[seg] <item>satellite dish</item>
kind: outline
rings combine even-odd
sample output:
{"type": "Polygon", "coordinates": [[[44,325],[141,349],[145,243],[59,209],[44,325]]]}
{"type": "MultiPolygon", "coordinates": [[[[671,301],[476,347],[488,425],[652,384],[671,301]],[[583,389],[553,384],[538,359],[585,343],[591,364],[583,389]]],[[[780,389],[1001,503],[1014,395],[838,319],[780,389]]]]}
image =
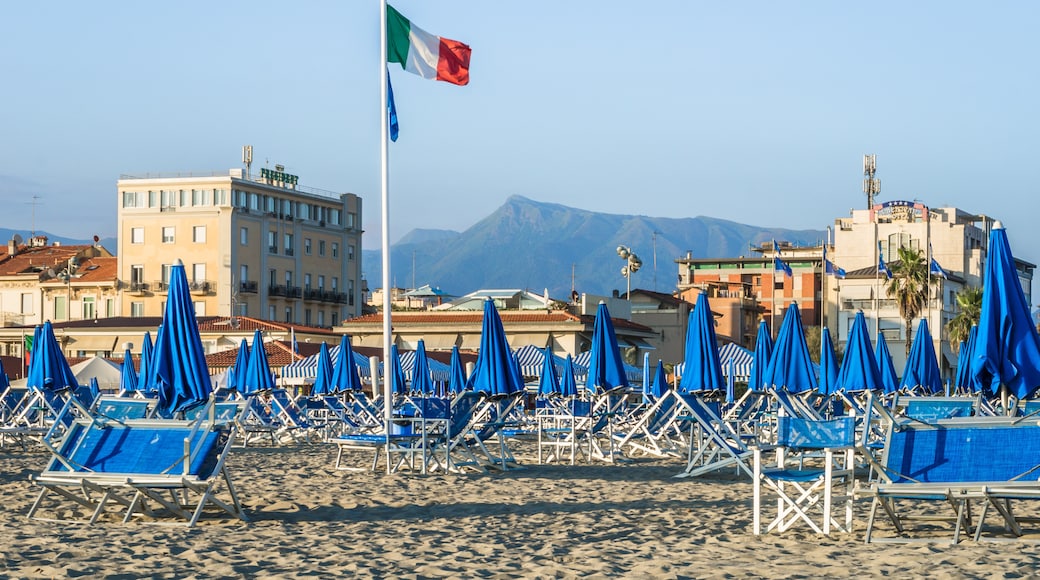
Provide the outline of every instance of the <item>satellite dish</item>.
{"type": "Polygon", "coordinates": [[[46,273],[48,278],[52,278],[56,276],[56,273],[53,268],[46,270],[46,273]]]}
{"type": "Polygon", "coordinates": [[[94,235],[93,238],[94,243],[97,244],[100,240],[99,236],[98,235],[94,235]]]}
{"type": "Polygon", "coordinates": [[[21,244],[23,242],[23,238],[18,234],[14,234],[12,238],[12,241],[17,245],[21,244]]]}

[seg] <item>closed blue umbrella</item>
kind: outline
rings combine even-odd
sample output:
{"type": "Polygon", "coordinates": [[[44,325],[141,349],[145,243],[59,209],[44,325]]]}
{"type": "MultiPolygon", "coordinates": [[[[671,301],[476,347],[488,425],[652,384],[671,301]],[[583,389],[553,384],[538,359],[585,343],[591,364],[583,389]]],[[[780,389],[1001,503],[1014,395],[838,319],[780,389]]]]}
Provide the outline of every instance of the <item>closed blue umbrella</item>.
{"type": "Polygon", "coordinates": [[[391,345],[390,354],[391,359],[389,372],[386,367],[384,363],[384,377],[391,382],[391,392],[395,395],[408,395],[407,386],[401,362],[397,345],[391,345]]]}
{"type": "Polygon", "coordinates": [[[352,348],[349,336],[343,334],[341,341],[334,368],[331,377],[331,381],[334,391],[338,393],[342,392],[361,391],[362,385],[356,361],[354,352],[352,348]]]}
{"type": "Polygon", "coordinates": [[[449,392],[456,394],[460,393],[466,388],[466,381],[465,370],[461,362],[459,350],[457,346],[453,346],[452,350],[448,388],[449,392]]]}
{"type": "Polygon", "coordinates": [[[819,390],[823,395],[830,395],[836,393],[836,385],[838,373],[838,365],[837,358],[828,327],[823,327],[821,331],[821,344],[820,365],[819,390]]]}
{"type": "Polygon", "coordinates": [[[158,389],[154,383],[154,376],[152,372],[153,344],[150,334],[147,330],[143,337],[140,361],[139,363],[137,389],[150,395],[158,389]]]}
{"type": "Polygon", "coordinates": [[[917,330],[905,368],[900,385],[900,389],[915,390],[920,389],[927,393],[935,393],[944,389],[943,382],[939,368],[936,354],[926,319],[922,319],[917,330]]]}
{"type": "Polygon", "coordinates": [[[157,335],[154,356],[152,374],[159,389],[158,413],[162,416],[169,417],[203,403],[208,399],[212,391],[212,386],[199,331],[193,304],[183,263],[179,259],[170,269],[169,290],[162,325],[157,335]]]}
{"type": "Polygon", "coordinates": [[[589,370],[586,381],[586,389],[593,393],[602,393],[629,386],[611,318],[605,303],[600,302],[598,306],[594,325],[589,366],[589,370]]]}
{"type": "Polygon", "coordinates": [[[969,352],[967,346],[967,341],[960,341],[958,349],[957,367],[954,376],[953,385],[957,390],[968,388],[968,384],[967,377],[970,365],[969,352]]]}
{"type": "Polygon", "coordinates": [[[977,334],[978,329],[977,325],[972,325],[969,332],[969,336],[965,348],[965,355],[964,382],[963,387],[973,393],[977,393],[981,391],[981,386],[971,369],[973,355],[977,341],[977,334]]]}
{"type": "Polygon", "coordinates": [[[433,395],[434,390],[429,361],[426,354],[424,340],[420,339],[418,342],[415,355],[415,360],[412,372],[412,392],[424,397],[433,395]]]}
{"type": "Polygon", "coordinates": [[[663,362],[659,359],[656,369],[650,393],[653,398],[659,399],[665,395],[670,385],[668,384],[664,369],[663,362]]]}
{"type": "Polygon", "coordinates": [[[317,361],[315,381],[312,386],[311,392],[311,396],[322,396],[331,394],[335,391],[332,381],[332,364],[327,343],[323,341],[320,346],[317,361]]]}
{"type": "Polygon", "coordinates": [[[566,358],[561,372],[560,385],[560,395],[563,397],[575,397],[578,393],[573,358],[569,353],[566,358]]]}
{"type": "Polygon", "coordinates": [[[766,388],[785,389],[793,394],[817,389],[815,370],[809,354],[801,319],[800,311],[796,303],[792,303],[785,314],[769,362],[762,379],[766,388]]]}
{"type": "Polygon", "coordinates": [[[133,392],[138,390],[138,380],[137,371],[134,367],[131,351],[127,348],[125,349],[123,362],[121,367],[120,392],[133,392]]]}
{"type": "Polygon", "coordinates": [[[27,376],[27,387],[31,390],[38,390],[59,391],[67,389],[74,389],[79,386],[77,381],[54,335],[52,326],[50,321],[46,321],[42,326],[37,328],[34,334],[29,370],[27,376]]]}
{"type": "Polygon", "coordinates": [[[872,348],[863,313],[859,311],[856,315],[847,341],[845,351],[836,382],[836,391],[855,392],[868,390],[873,391],[884,390],[881,374],[872,348]]]}
{"type": "Polygon", "coordinates": [[[543,351],[543,367],[539,380],[538,395],[544,397],[560,394],[560,380],[556,369],[554,357],[551,348],[547,346],[543,351]]]}
{"type": "Polygon", "coordinates": [[[990,232],[989,246],[983,278],[983,296],[975,348],[972,353],[971,372],[981,386],[994,394],[1001,392],[1015,397],[1019,400],[1029,398],[1040,385],[1040,339],[1032,320],[1004,228],[998,222],[990,232]]]}
{"type": "Polygon", "coordinates": [[[887,394],[896,392],[899,382],[896,375],[890,352],[887,346],[887,342],[881,334],[878,338],[875,351],[875,358],[882,378],[883,392],[887,394]]]}
{"type": "Polygon", "coordinates": [[[693,315],[689,318],[684,353],[684,364],[678,391],[684,393],[700,391],[715,392],[722,390],[724,385],[718,351],[714,321],[706,295],[702,292],[698,297],[694,308],[693,315]]]}
{"type": "Polygon", "coordinates": [[[482,331],[478,357],[472,374],[467,380],[467,389],[487,393],[493,396],[512,394],[523,389],[523,384],[517,382],[512,366],[511,356],[507,340],[501,320],[493,301],[489,299],[485,302],[483,316],[482,331]]]}
{"type": "Polygon", "coordinates": [[[100,394],[100,390],[98,381],[96,377],[91,377],[88,387],[91,399],[91,403],[96,400],[100,394]]]}
{"type": "Polygon", "coordinates": [[[255,332],[252,341],[245,375],[241,380],[241,391],[243,395],[252,395],[259,392],[273,390],[275,386],[273,375],[270,369],[263,340],[262,332],[258,328],[255,332]]]}
{"type": "Polygon", "coordinates": [[[764,388],[764,378],[765,370],[768,366],[771,355],[774,345],[769,329],[764,320],[759,323],[751,369],[749,377],[748,385],[751,390],[760,390],[764,388]]]}
{"type": "Polygon", "coordinates": [[[730,358],[728,362],[728,372],[726,378],[726,403],[734,403],[736,399],[735,396],[735,362],[733,358],[730,358]]]}
{"type": "Polygon", "coordinates": [[[244,380],[248,371],[249,349],[247,341],[244,337],[240,342],[234,365],[228,371],[228,388],[244,394],[246,388],[244,380]]]}
{"type": "Polygon", "coordinates": [[[2,361],[0,361],[0,390],[7,389],[10,385],[9,377],[3,367],[2,361]]]}

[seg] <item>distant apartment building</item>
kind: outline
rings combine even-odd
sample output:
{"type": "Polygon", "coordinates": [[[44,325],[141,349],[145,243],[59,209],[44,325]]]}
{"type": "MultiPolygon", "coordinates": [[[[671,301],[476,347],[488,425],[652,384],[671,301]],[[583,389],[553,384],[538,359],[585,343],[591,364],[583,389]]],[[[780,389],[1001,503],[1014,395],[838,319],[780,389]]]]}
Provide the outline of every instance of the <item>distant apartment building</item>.
{"type": "Polygon", "coordinates": [[[167,291],[170,266],[181,259],[188,277],[197,315],[240,316],[328,328],[361,313],[361,269],[362,201],[353,193],[342,194],[300,186],[297,177],[276,166],[254,175],[243,169],[233,169],[225,173],[123,176],[118,180],[118,238],[119,278],[123,281],[122,314],[133,317],[161,315],[167,291]]]}

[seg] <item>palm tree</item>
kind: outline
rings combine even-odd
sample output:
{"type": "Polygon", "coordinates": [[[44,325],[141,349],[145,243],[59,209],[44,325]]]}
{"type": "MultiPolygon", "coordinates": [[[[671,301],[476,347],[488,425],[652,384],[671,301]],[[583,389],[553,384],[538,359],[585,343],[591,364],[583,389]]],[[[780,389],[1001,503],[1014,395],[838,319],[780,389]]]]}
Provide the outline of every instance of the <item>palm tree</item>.
{"type": "Polygon", "coordinates": [[[898,250],[899,261],[891,265],[893,276],[887,287],[887,295],[896,299],[900,314],[905,323],[906,333],[906,355],[910,354],[912,339],[912,321],[917,318],[924,307],[928,296],[929,287],[928,268],[923,253],[919,250],[901,246],[898,250]]]}
{"type": "Polygon", "coordinates": [[[960,343],[967,340],[972,326],[977,324],[981,313],[982,295],[982,288],[967,286],[955,295],[955,299],[958,310],[957,314],[946,326],[950,342],[959,350],[960,343]]]}

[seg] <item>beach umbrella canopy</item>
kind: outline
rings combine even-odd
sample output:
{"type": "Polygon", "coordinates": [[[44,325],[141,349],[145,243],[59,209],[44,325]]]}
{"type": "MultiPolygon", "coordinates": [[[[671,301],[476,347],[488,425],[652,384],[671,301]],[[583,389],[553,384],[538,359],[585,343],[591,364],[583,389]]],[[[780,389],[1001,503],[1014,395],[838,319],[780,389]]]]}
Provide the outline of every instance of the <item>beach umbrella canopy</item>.
{"type": "Polygon", "coordinates": [[[312,396],[322,396],[332,394],[335,390],[332,381],[332,364],[327,343],[323,341],[319,348],[315,380],[312,386],[311,393],[312,396]]]}
{"type": "Polygon", "coordinates": [[[337,355],[335,365],[332,372],[331,381],[334,392],[341,392],[362,391],[362,385],[357,364],[355,358],[355,354],[352,348],[349,336],[343,334],[337,355]]]}
{"type": "Polygon", "coordinates": [[[875,391],[884,389],[880,371],[870,341],[863,312],[859,311],[856,315],[847,340],[844,356],[836,380],[836,391],[855,392],[867,390],[875,391]]]}
{"type": "Polygon", "coordinates": [[[883,392],[887,394],[896,392],[899,382],[895,372],[894,366],[890,352],[887,346],[887,342],[881,334],[878,338],[875,351],[875,358],[882,378],[883,392]]]}
{"type": "Polygon", "coordinates": [[[56,340],[50,320],[46,322],[40,327],[36,327],[30,358],[30,364],[27,375],[27,387],[31,390],[40,390],[59,391],[67,389],[74,389],[79,386],[78,382],[56,340]]]}
{"type": "Polygon", "coordinates": [[[941,391],[944,387],[932,339],[926,319],[922,319],[917,330],[905,368],[900,385],[901,389],[913,390],[920,389],[929,394],[941,391]]]}
{"type": "Polygon", "coordinates": [[[417,345],[414,365],[412,373],[412,380],[411,391],[423,397],[433,395],[434,387],[432,379],[429,361],[426,354],[424,340],[420,339],[417,345]]]}
{"type": "Polygon", "coordinates": [[[1005,229],[998,222],[990,232],[989,245],[983,278],[983,295],[975,347],[972,353],[971,372],[982,387],[995,394],[1002,391],[1020,400],[1029,398],[1040,385],[1040,338],[1033,323],[1010,248],[1005,229]]]}
{"type": "Polygon", "coordinates": [[[395,395],[408,395],[408,390],[401,362],[398,348],[395,343],[390,350],[390,368],[388,373],[384,363],[384,377],[390,380],[391,392],[395,395]]]}
{"type": "Polygon", "coordinates": [[[472,374],[467,380],[467,389],[487,393],[492,396],[512,394],[523,389],[523,383],[517,380],[508,343],[501,320],[493,301],[489,299],[484,304],[482,329],[478,357],[472,374]]]}
{"type": "Polygon", "coordinates": [[[269,391],[275,388],[274,378],[269,366],[261,330],[256,329],[250,349],[245,375],[240,380],[240,392],[244,395],[250,395],[264,391],[269,391]]]}
{"type": "Polygon", "coordinates": [[[92,377],[89,382],[88,387],[92,403],[100,394],[100,388],[98,382],[97,377],[92,377]]]}
{"type": "Polygon", "coordinates": [[[620,353],[612,321],[606,303],[600,302],[598,306],[594,324],[590,358],[586,383],[586,389],[593,393],[604,393],[615,389],[630,386],[620,353]]]}
{"type": "MultiPolygon", "coordinates": [[[[978,393],[981,389],[980,384],[971,370],[972,354],[974,351],[977,340],[977,325],[973,325],[970,329],[968,338],[962,352],[964,357],[963,380],[962,388],[967,389],[974,393],[978,393]]],[[[962,372],[959,366],[958,373],[962,372]]]]}
{"type": "Polygon", "coordinates": [[[462,364],[458,346],[453,346],[452,351],[450,367],[450,373],[448,387],[449,392],[457,394],[462,392],[466,386],[466,381],[465,370],[462,364]]]}
{"type": "Polygon", "coordinates": [[[728,373],[726,376],[726,403],[734,403],[736,399],[735,396],[735,361],[731,357],[728,362],[728,373]]]}
{"type": "Polygon", "coordinates": [[[2,361],[0,361],[0,390],[6,389],[10,386],[10,382],[9,377],[3,367],[2,361]]]}
{"type": "Polygon", "coordinates": [[[819,390],[822,394],[827,395],[833,394],[836,390],[836,385],[838,373],[838,367],[837,358],[828,327],[823,327],[821,331],[821,346],[820,365],[819,390]]]}
{"type": "Polygon", "coordinates": [[[654,376],[650,393],[650,395],[656,399],[663,397],[667,391],[670,385],[668,384],[664,369],[663,361],[659,359],[654,376]]]}
{"type": "Polygon", "coordinates": [[[702,293],[697,297],[693,315],[689,318],[684,353],[684,365],[678,391],[684,393],[700,391],[714,392],[724,389],[721,365],[718,354],[714,320],[708,302],[706,294],[702,293]]]}
{"type": "Polygon", "coordinates": [[[158,413],[164,417],[169,417],[203,403],[208,399],[212,391],[212,385],[199,332],[197,321],[183,262],[178,260],[170,269],[168,294],[162,324],[158,332],[150,372],[159,391],[158,413]]]}
{"type": "Polygon", "coordinates": [[[761,390],[764,386],[764,378],[765,370],[768,366],[771,355],[774,345],[769,329],[764,320],[759,323],[750,375],[748,385],[751,390],[761,390]]]}
{"type": "Polygon", "coordinates": [[[785,389],[793,394],[818,389],[814,366],[810,357],[801,320],[800,311],[796,303],[792,303],[785,313],[781,326],[762,380],[766,388],[785,389]]]}
{"type": "Polygon", "coordinates": [[[560,383],[560,395],[563,397],[574,397],[578,395],[577,382],[575,376],[574,362],[572,357],[569,353],[564,362],[563,368],[561,372],[560,383]]]}
{"type": "Polygon", "coordinates": [[[560,382],[551,348],[547,346],[544,350],[543,365],[541,375],[539,380],[538,395],[544,397],[552,395],[558,395],[560,390],[560,382]]]}
{"type": "Polygon", "coordinates": [[[121,368],[120,389],[121,392],[132,392],[138,390],[138,380],[137,371],[134,367],[131,351],[127,348],[125,349],[123,361],[121,368]]]}
{"type": "Polygon", "coordinates": [[[138,390],[150,394],[155,392],[157,388],[154,383],[154,376],[152,372],[153,344],[150,334],[147,330],[143,337],[140,361],[138,371],[138,377],[137,386],[138,390]]]}
{"type": "Polygon", "coordinates": [[[240,392],[244,392],[245,388],[244,380],[248,369],[249,354],[249,347],[246,339],[242,337],[236,356],[236,360],[233,366],[228,369],[228,375],[227,388],[240,392]]]}

